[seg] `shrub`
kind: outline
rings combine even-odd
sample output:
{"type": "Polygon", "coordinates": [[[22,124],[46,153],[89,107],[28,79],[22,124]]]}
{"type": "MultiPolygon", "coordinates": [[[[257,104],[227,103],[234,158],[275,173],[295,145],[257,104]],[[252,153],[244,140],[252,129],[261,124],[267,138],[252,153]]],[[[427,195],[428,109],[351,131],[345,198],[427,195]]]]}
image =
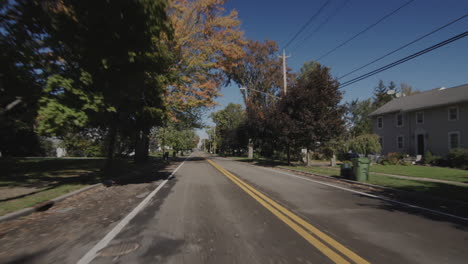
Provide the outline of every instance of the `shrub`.
{"type": "Polygon", "coordinates": [[[468,149],[453,149],[448,153],[447,157],[447,161],[449,166],[464,169],[468,169],[468,149]]]}
{"type": "Polygon", "coordinates": [[[393,153],[388,153],[387,157],[388,156],[394,157],[398,159],[402,159],[406,156],[405,155],[404,153],[396,152],[391,152],[393,153]]]}
{"type": "Polygon", "coordinates": [[[388,156],[387,158],[389,165],[395,165],[399,164],[399,160],[397,156],[388,156]]]}
{"type": "Polygon", "coordinates": [[[390,165],[389,161],[386,159],[382,159],[380,162],[380,164],[386,166],[386,165],[390,165]]]}
{"type": "Polygon", "coordinates": [[[397,165],[401,162],[400,161],[404,156],[404,154],[400,153],[388,153],[388,154],[385,160],[387,160],[388,164],[391,165],[397,165]]]}
{"type": "Polygon", "coordinates": [[[442,158],[439,156],[433,155],[430,151],[426,151],[424,155],[423,160],[424,163],[430,165],[441,165],[442,163],[442,158]]]}
{"type": "Polygon", "coordinates": [[[52,140],[48,138],[42,137],[39,138],[40,145],[42,152],[41,154],[44,156],[49,157],[55,157],[56,155],[56,149],[52,140]]]}
{"type": "Polygon", "coordinates": [[[401,159],[400,164],[404,166],[409,166],[413,165],[411,161],[406,160],[402,160],[401,159]]]}

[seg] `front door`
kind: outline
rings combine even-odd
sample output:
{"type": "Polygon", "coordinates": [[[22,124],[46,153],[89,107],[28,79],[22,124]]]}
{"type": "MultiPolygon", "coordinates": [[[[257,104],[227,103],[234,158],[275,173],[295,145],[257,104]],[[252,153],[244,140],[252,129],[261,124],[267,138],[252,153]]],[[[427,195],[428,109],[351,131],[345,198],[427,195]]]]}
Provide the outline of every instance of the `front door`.
{"type": "Polygon", "coordinates": [[[424,147],[424,136],[423,134],[419,134],[418,136],[417,134],[417,154],[420,155],[424,155],[425,150],[424,147]]]}

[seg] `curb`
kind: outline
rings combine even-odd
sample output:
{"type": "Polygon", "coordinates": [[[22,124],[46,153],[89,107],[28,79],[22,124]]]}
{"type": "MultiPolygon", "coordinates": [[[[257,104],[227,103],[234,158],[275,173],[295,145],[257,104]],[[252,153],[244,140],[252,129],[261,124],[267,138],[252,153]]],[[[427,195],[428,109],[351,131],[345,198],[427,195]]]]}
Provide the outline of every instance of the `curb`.
{"type": "Polygon", "coordinates": [[[0,216],[0,222],[3,222],[15,219],[24,216],[26,216],[35,212],[40,211],[43,206],[39,206],[42,205],[46,206],[49,205],[49,208],[50,207],[57,203],[77,194],[81,193],[99,186],[103,184],[102,183],[98,183],[93,185],[85,187],[69,193],[63,195],[47,201],[42,202],[32,207],[25,208],[5,215],[4,216],[0,216]]]}

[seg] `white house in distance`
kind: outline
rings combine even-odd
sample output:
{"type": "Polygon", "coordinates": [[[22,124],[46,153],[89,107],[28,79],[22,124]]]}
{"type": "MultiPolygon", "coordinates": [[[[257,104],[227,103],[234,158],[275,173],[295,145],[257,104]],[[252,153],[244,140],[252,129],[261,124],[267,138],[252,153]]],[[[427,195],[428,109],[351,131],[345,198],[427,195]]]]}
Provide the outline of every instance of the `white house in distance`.
{"type": "Polygon", "coordinates": [[[468,84],[448,88],[440,88],[427,91],[408,96],[396,98],[379,108],[370,114],[373,121],[373,129],[374,133],[380,136],[382,148],[382,154],[387,154],[391,152],[398,152],[413,155],[424,155],[425,151],[429,151],[436,155],[446,155],[451,149],[458,148],[468,148],[468,84]]]}

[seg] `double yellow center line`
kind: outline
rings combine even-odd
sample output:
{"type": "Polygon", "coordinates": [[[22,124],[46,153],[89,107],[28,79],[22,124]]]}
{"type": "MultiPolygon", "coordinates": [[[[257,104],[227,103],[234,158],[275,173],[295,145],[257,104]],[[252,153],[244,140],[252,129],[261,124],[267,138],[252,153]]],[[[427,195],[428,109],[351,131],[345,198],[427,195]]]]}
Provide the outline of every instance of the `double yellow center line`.
{"type": "Polygon", "coordinates": [[[276,216],[321,252],[334,262],[338,264],[351,264],[350,260],[358,264],[369,264],[369,262],[365,260],[312,225],[274,201],[258,191],[251,186],[240,179],[211,160],[207,159],[208,162],[222,173],[263,206],[276,216]]]}

